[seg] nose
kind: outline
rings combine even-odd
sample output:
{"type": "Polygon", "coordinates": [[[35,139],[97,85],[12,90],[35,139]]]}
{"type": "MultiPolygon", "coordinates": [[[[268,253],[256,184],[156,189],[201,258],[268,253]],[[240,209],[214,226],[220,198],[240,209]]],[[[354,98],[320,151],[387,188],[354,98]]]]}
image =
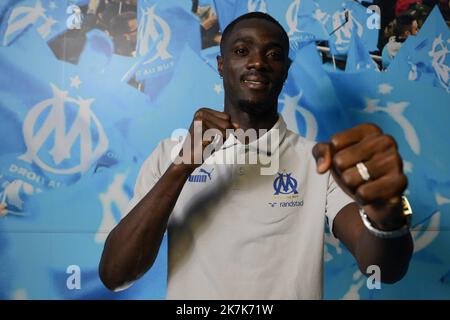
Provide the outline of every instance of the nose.
{"type": "Polygon", "coordinates": [[[252,69],[267,71],[269,68],[269,66],[267,62],[267,58],[263,53],[259,51],[256,51],[249,54],[247,64],[247,69],[251,70],[252,69]]]}

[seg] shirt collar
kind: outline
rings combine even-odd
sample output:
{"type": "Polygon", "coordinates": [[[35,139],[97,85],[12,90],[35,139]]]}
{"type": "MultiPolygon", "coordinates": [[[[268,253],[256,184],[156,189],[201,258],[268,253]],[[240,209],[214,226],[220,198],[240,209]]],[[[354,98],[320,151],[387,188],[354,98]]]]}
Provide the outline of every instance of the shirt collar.
{"type": "Polygon", "coordinates": [[[257,139],[246,145],[240,142],[234,135],[230,135],[230,137],[224,142],[223,148],[226,149],[232,146],[237,145],[238,148],[240,148],[257,152],[263,152],[270,156],[272,154],[278,149],[286,134],[287,126],[281,114],[278,114],[278,120],[271,129],[257,139]]]}

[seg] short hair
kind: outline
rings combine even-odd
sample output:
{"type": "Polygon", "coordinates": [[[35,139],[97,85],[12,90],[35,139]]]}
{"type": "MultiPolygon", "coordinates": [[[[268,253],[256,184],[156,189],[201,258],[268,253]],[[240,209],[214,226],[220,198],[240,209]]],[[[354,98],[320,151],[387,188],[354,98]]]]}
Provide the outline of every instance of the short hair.
{"type": "Polygon", "coordinates": [[[415,12],[408,11],[408,12],[402,14],[397,17],[397,21],[396,34],[397,37],[401,37],[407,31],[411,32],[411,29],[413,22],[417,20],[415,16],[415,12]]]}
{"type": "Polygon", "coordinates": [[[288,50],[289,52],[289,38],[285,30],[281,24],[274,18],[268,14],[261,12],[250,12],[240,16],[228,24],[224,30],[223,29],[220,45],[220,51],[223,55],[223,48],[225,43],[229,37],[233,29],[239,22],[250,19],[262,19],[270,22],[277,26],[282,32],[282,38],[283,42],[288,50]]]}

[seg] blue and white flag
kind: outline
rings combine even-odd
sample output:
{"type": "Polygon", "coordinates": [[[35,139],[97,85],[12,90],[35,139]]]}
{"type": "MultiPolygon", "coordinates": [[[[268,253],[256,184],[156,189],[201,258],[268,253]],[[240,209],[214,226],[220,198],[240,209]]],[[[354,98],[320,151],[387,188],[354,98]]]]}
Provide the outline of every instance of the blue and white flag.
{"type": "Polygon", "coordinates": [[[327,75],[322,67],[322,61],[316,48],[315,43],[310,43],[298,50],[295,59],[291,65],[287,82],[284,87],[279,100],[279,105],[280,111],[288,126],[288,128],[311,140],[328,140],[331,135],[348,127],[348,122],[332,85],[327,75]]]}
{"type": "Polygon", "coordinates": [[[86,34],[86,42],[80,55],[78,64],[77,65],[80,71],[90,78],[96,78],[103,83],[107,84],[114,87],[121,82],[126,83],[135,76],[140,60],[138,57],[131,57],[114,54],[114,45],[110,37],[105,32],[98,29],[93,29],[86,34]]]}
{"type": "Polygon", "coordinates": [[[345,72],[357,72],[361,70],[372,70],[379,71],[378,66],[372,58],[369,53],[361,39],[361,38],[358,34],[354,28],[352,33],[350,46],[349,51],[347,56],[345,72]]]}
{"type": "Polygon", "coordinates": [[[161,140],[172,136],[173,131],[177,129],[188,129],[193,118],[195,111],[200,108],[205,107],[219,110],[223,110],[224,92],[222,80],[217,72],[201,57],[189,47],[185,47],[180,57],[180,61],[177,65],[172,79],[160,94],[156,102],[152,105],[142,114],[131,123],[129,128],[130,136],[126,139],[137,150],[139,155],[148,156],[161,140]],[[192,70],[195,70],[195,74],[198,81],[192,81],[193,77],[192,70]]]}
{"type": "MultiPolygon", "coordinates": [[[[271,0],[214,0],[214,3],[219,22],[220,28],[223,31],[229,23],[238,17],[244,14],[251,12],[260,12],[272,14],[272,13],[268,11],[271,6],[267,3],[271,0]]],[[[280,3],[277,4],[280,5],[280,3]]]]}
{"type": "Polygon", "coordinates": [[[273,17],[282,25],[292,42],[299,43],[320,40],[328,40],[328,35],[322,23],[323,14],[315,0],[244,0],[240,1],[234,0],[214,0],[215,4],[220,26],[222,31],[234,19],[246,13],[253,12],[261,12],[270,14],[273,17]]]}
{"type": "Polygon", "coordinates": [[[417,35],[408,37],[388,69],[388,72],[405,79],[411,80],[441,88],[448,93],[450,92],[450,31],[441,14],[438,6],[435,6],[417,35]]]}
{"type": "Polygon", "coordinates": [[[99,279],[98,266],[105,240],[111,230],[127,213],[129,201],[131,197],[135,179],[139,168],[134,162],[119,168],[100,170],[92,174],[84,175],[78,183],[70,186],[65,186],[55,190],[37,195],[29,202],[36,214],[20,219],[5,219],[0,227],[4,231],[8,231],[5,236],[8,244],[0,253],[3,262],[10,261],[1,268],[9,275],[8,279],[0,278],[0,291],[9,298],[17,298],[18,293],[22,293],[22,298],[35,299],[165,299],[167,272],[167,240],[163,240],[158,256],[151,270],[128,290],[114,293],[105,288],[99,279]],[[33,278],[27,278],[32,269],[33,278]],[[29,250],[32,243],[33,250],[29,250]]]}
{"type": "Polygon", "coordinates": [[[437,89],[431,88],[424,93],[419,84],[396,78],[389,74],[366,71],[367,72],[338,74],[329,73],[341,101],[346,108],[354,124],[369,122],[375,123],[381,127],[385,133],[394,136],[399,145],[399,149],[404,161],[404,170],[409,179],[409,186],[410,199],[416,212],[414,221],[420,221],[431,215],[437,208],[434,192],[435,188],[431,187],[433,181],[443,183],[450,180],[450,171],[447,164],[450,160],[450,151],[442,147],[450,134],[450,129],[447,123],[449,118],[448,99],[446,94],[437,89]],[[430,123],[434,125],[430,131],[430,123]],[[434,101],[431,106],[429,101],[434,101]]]}
{"type": "Polygon", "coordinates": [[[448,181],[435,182],[431,184],[435,192],[435,196],[439,211],[441,212],[441,228],[444,230],[448,230],[450,227],[450,179],[446,180],[448,181]]]}
{"type": "Polygon", "coordinates": [[[374,51],[378,49],[377,46],[379,30],[366,22],[372,20],[373,11],[369,10],[357,2],[353,1],[323,0],[316,0],[320,8],[322,17],[320,20],[324,25],[327,31],[330,35],[329,45],[333,54],[338,55],[347,54],[349,47],[353,30],[356,30],[362,41],[369,51],[374,51]]]}
{"type": "MultiPolygon", "coordinates": [[[[130,299],[163,299],[165,294],[167,268],[166,241],[162,244],[159,256],[152,270],[130,290],[114,294],[105,288],[98,277],[98,264],[105,239],[109,232],[126,213],[137,173],[143,159],[130,141],[133,120],[149,109],[149,101],[142,93],[120,81],[122,66],[117,67],[109,46],[97,51],[88,46],[85,53],[91,52],[91,64],[103,67],[90,73],[86,60],[81,60],[82,66],[76,66],[56,60],[48,46],[34,28],[30,27],[9,46],[0,50],[0,116],[9,122],[2,127],[0,158],[0,203],[7,203],[7,216],[1,219],[0,236],[5,246],[0,246],[0,258],[4,263],[2,269],[8,277],[0,276],[0,296],[6,299],[130,299]],[[74,281],[78,272],[82,280],[74,281]],[[29,59],[31,51],[35,58],[29,59]],[[150,288],[146,281],[154,284],[150,288]]],[[[97,43],[103,43],[102,34],[97,34],[100,38],[97,43]]],[[[151,134],[147,128],[145,134],[151,134]]]]}
{"type": "Polygon", "coordinates": [[[86,42],[78,60],[78,66],[92,72],[102,73],[109,66],[114,53],[114,45],[112,39],[105,32],[98,29],[93,29],[86,34],[86,42]]]}
{"type": "Polygon", "coordinates": [[[268,2],[270,1],[264,0],[237,0],[236,2],[235,0],[235,5],[234,16],[237,17],[243,14],[250,12],[256,12],[269,13],[270,4],[269,6],[268,2]]]}
{"type": "Polygon", "coordinates": [[[235,4],[236,0],[213,0],[215,9],[217,15],[220,28],[221,31],[223,32],[228,24],[235,18],[234,14],[235,8],[235,4]]]}
{"type": "Polygon", "coordinates": [[[201,48],[200,29],[199,20],[195,15],[173,1],[164,2],[140,0],[138,3],[138,29],[137,56],[140,58],[139,65],[136,71],[136,77],[138,81],[142,81],[150,79],[156,79],[150,83],[146,82],[146,88],[151,87],[153,91],[157,91],[164,86],[158,77],[165,74],[172,72],[181,52],[186,45],[190,46],[195,52],[200,52],[201,48]]]}
{"type": "Polygon", "coordinates": [[[10,7],[15,0],[5,0],[0,3],[0,21],[3,21],[4,18],[3,17],[8,8],[10,7]]]}
{"type": "Polygon", "coordinates": [[[47,45],[33,29],[30,29],[8,47],[0,50],[0,63],[3,72],[0,76],[0,113],[15,121],[10,127],[13,131],[3,138],[9,137],[5,143],[9,147],[0,151],[0,174],[4,180],[2,184],[2,196],[10,209],[22,213],[27,211],[25,198],[36,193],[72,184],[78,181],[82,175],[93,169],[96,163],[108,152],[117,148],[115,141],[111,140],[110,134],[116,131],[118,125],[128,122],[148,106],[148,101],[143,94],[125,84],[118,81],[113,88],[110,82],[102,82],[100,77],[91,76],[84,71],[67,63],[56,60],[47,45]],[[36,54],[34,59],[28,59],[31,49],[36,54]]]}
{"type": "Polygon", "coordinates": [[[72,0],[68,1],[44,0],[24,0],[14,3],[10,1],[1,21],[0,30],[1,46],[7,46],[24,33],[28,28],[32,26],[36,27],[40,35],[45,41],[49,41],[61,34],[68,29],[80,29],[83,21],[83,17],[79,6],[87,4],[89,0],[72,0]]]}
{"type": "Polygon", "coordinates": [[[220,56],[221,54],[220,50],[220,46],[213,46],[202,50],[200,57],[205,61],[207,65],[209,65],[211,69],[218,73],[217,66],[217,56],[220,56]]]}
{"type": "Polygon", "coordinates": [[[329,36],[324,26],[321,21],[323,15],[318,4],[313,0],[294,0],[288,7],[286,13],[286,21],[288,29],[287,32],[291,41],[306,42],[320,40],[328,40],[329,36]]]}

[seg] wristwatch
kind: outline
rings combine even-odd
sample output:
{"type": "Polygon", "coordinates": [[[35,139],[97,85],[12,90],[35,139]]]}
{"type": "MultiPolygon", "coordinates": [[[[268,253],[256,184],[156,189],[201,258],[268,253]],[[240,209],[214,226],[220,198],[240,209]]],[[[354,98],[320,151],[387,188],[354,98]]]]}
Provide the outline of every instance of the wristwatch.
{"type": "Polygon", "coordinates": [[[389,231],[381,230],[375,228],[369,219],[366,213],[362,207],[359,208],[359,213],[361,217],[363,223],[370,233],[380,238],[387,239],[391,239],[400,237],[406,235],[410,230],[411,223],[412,217],[412,209],[406,197],[402,195],[402,207],[403,215],[405,219],[406,223],[401,228],[394,230],[389,231]]]}

